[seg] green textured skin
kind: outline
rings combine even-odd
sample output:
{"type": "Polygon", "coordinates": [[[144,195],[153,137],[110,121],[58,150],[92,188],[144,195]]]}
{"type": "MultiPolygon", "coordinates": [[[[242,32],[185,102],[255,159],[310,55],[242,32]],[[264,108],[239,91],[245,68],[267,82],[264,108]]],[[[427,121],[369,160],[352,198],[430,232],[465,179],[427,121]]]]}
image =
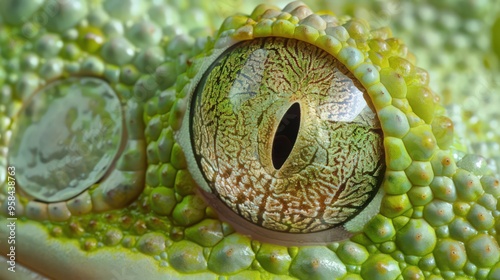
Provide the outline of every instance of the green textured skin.
{"type": "MultiPolygon", "coordinates": [[[[3,209],[7,209],[7,164],[9,140],[21,107],[35,91],[54,80],[77,76],[99,77],[108,82],[122,100],[128,133],[125,147],[117,161],[115,182],[129,182],[131,187],[108,193],[98,183],[80,198],[47,206],[17,192],[16,277],[34,277],[28,269],[51,278],[116,279],[190,279],[421,279],[500,279],[500,210],[497,202],[500,196],[500,154],[498,126],[498,61],[498,5],[492,1],[472,7],[444,2],[437,5],[398,2],[315,4],[321,9],[331,9],[340,14],[355,14],[363,20],[343,16],[327,19],[339,22],[339,26],[329,29],[319,16],[308,16],[311,12],[304,8],[286,14],[275,7],[260,17],[268,8],[260,5],[250,16],[238,15],[226,19],[217,33],[212,31],[219,26],[211,18],[220,19],[237,11],[249,13],[253,7],[241,7],[237,4],[165,3],[150,9],[139,1],[37,1],[1,1],[0,63],[0,179],[5,181],[1,197],[3,209]],[[196,182],[188,169],[190,157],[185,155],[177,137],[193,85],[211,62],[211,52],[243,40],[269,36],[295,38],[321,47],[345,65],[368,91],[383,128],[387,168],[381,187],[383,195],[379,212],[348,240],[313,246],[282,246],[257,241],[237,232],[198,195],[196,182]],[[407,36],[408,46],[432,73],[416,66],[415,57],[401,40],[393,38],[389,29],[369,29],[394,22],[394,34],[407,36]],[[423,26],[414,37],[409,36],[418,25],[423,26]],[[465,153],[479,153],[491,159],[471,155],[465,153]],[[207,34],[216,34],[214,39],[206,39],[207,34]],[[452,104],[467,103],[462,109],[452,104]]],[[[2,224],[0,228],[0,249],[5,257],[7,253],[8,228],[2,224]]],[[[2,260],[1,278],[11,279],[12,274],[2,260]]],[[[4,216],[0,216],[1,224],[7,223],[4,216]]]]}

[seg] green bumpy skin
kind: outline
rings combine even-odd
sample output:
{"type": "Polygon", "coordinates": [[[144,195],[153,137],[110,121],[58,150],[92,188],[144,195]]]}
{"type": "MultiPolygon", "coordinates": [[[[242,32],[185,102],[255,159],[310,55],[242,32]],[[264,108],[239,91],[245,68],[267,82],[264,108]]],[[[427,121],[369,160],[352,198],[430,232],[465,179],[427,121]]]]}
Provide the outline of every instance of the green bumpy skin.
{"type": "MultiPolygon", "coordinates": [[[[10,142],[21,122],[32,95],[48,92],[47,87],[56,81],[94,79],[109,85],[121,102],[122,124],[105,124],[123,131],[119,150],[103,179],[97,180],[76,198],[48,203],[37,201],[18,185],[16,189],[16,275],[33,276],[28,269],[51,278],[79,277],[89,279],[131,278],[160,279],[467,279],[500,279],[500,211],[498,201],[500,194],[499,163],[465,153],[467,148],[429,83],[429,73],[415,65],[416,59],[401,40],[394,38],[388,28],[371,29],[367,21],[328,13],[314,13],[302,3],[294,2],[281,9],[266,5],[258,5],[250,16],[239,14],[227,18],[213,38],[206,38],[207,29],[192,29],[192,18],[182,20],[177,14],[196,15],[201,12],[179,3],[150,4],[139,1],[40,1],[2,1],[0,33],[1,54],[0,69],[0,154],[0,178],[2,182],[2,224],[7,223],[8,210],[10,142]],[[381,202],[379,211],[349,239],[322,245],[284,246],[261,242],[239,233],[202,199],[188,168],[188,158],[178,142],[178,135],[185,113],[187,100],[203,72],[211,65],[213,54],[238,42],[261,37],[284,37],[304,41],[323,49],[347,67],[368,92],[382,126],[387,169],[380,187],[381,202]],[[181,24],[192,30],[190,35],[182,35],[181,24]]],[[[7,226],[1,226],[0,249],[5,257],[9,252],[7,226]]],[[[58,124],[78,120],[69,109],[58,124]]],[[[1,274],[3,278],[13,277],[3,262],[1,274]]],[[[78,161],[82,154],[72,155],[61,160],[78,161]]],[[[211,26],[211,22],[201,17],[199,25],[211,26]]],[[[486,139],[498,144],[498,134],[486,139]]],[[[97,145],[104,141],[91,132],[97,145]]],[[[489,155],[494,158],[500,154],[493,149],[489,155]]],[[[480,136],[484,127],[475,127],[480,136]]]]}

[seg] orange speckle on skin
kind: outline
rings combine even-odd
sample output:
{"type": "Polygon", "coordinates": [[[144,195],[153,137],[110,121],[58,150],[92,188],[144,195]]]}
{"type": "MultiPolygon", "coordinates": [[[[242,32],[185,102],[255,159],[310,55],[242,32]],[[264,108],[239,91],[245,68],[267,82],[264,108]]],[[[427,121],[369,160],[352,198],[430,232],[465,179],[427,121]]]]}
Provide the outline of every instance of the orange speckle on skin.
{"type": "Polygon", "coordinates": [[[318,269],[320,266],[320,261],[317,259],[313,259],[311,262],[311,264],[314,269],[318,269]]]}
{"type": "Polygon", "coordinates": [[[231,257],[233,254],[233,249],[231,249],[233,248],[229,249],[226,251],[226,255],[229,257],[231,257]]]}
{"type": "Polygon", "coordinates": [[[425,172],[421,172],[420,175],[421,179],[425,181],[429,180],[429,174],[425,172]]]}
{"type": "Polygon", "coordinates": [[[468,186],[469,188],[473,186],[474,182],[472,180],[468,180],[467,184],[467,188],[468,186]]]}
{"type": "Polygon", "coordinates": [[[376,270],[381,274],[385,274],[387,273],[389,268],[386,264],[382,262],[378,262],[376,266],[376,270]]]}
{"type": "Polygon", "coordinates": [[[417,234],[415,237],[416,241],[420,241],[423,237],[422,234],[417,234]]]}
{"type": "Polygon", "coordinates": [[[394,211],[395,210],[398,212],[403,210],[404,208],[402,207],[404,206],[398,205],[394,207],[394,211]]]}
{"type": "Polygon", "coordinates": [[[449,249],[449,258],[453,261],[457,261],[460,257],[459,253],[457,252],[453,246],[450,246],[449,249]]]}
{"type": "Polygon", "coordinates": [[[485,249],[486,252],[489,253],[491,252],[491,247],[488,245],[485,249]]]}

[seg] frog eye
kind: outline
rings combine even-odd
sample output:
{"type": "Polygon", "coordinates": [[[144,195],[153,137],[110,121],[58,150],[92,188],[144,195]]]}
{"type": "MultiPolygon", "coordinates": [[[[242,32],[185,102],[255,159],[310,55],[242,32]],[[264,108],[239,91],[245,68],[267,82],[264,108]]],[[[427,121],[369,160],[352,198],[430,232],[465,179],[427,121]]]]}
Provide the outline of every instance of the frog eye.
{"type": "Polygon", "coordinates": [[[287,234],[294,240],[301,234],[321,236],[327,241],[345,238],[344,226],[370,204],[378,191],[385,168],[382,129],[366,91],[346,67],[328,53],[313,45],[299,40],[273,37],[266,37],[238,43],[223,52],[205,72],[192,96],[189,106],[189,140],[190,170],[210,204],[219,211],[222,217],[232,221],[233,226],[239,227],[253,235],[271,235],[278,232],[280,240],[287,234]]]}

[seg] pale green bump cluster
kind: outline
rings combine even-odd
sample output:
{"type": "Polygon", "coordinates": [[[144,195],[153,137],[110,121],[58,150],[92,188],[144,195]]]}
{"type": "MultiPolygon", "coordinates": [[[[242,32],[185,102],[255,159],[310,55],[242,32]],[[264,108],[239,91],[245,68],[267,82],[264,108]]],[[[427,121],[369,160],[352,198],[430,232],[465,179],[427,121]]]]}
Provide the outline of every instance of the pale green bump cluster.
{"type": "MultiPolygon", "coordinates": [[[[193,42],[189,37],[177,35],[169,20],[172,10],[165,5],[148,7],[140,1],[107,1],[100,6],[93,2],[75,1],[43,26],[25,31],[35,13],[46,13],[42,1],[23,1],[23,5],[12,6],[15,1],[5,1],[2,18],[7,24],[0,29],[1,55],[0,68],[1,102],[12,105],[0,107],[0,131],[10,131],[15,115],[31,93],[49,83],[51,79],[73,76],[96,76],[108,82],[123,102],[128,140],[117,166],[124,181],[135,181],[130,173],[141,168],[132,163],[148,163],[143,180],[135,180],[143,192],[128,206],[127,192],[98,192],[98,185],[68,201],[47,204],[19,196],[18,211],[29,220],[43,221],[53,238],[78,239],[82,250],[98,252],[100,247],[128,248],[155,259],[160,267],[170,267],[183,274],[211,272],[217,275],[237,275],[251,279],[278,277],[306,279],[411,279],[500,278],[500,249],[498,245],[500,182],[480,157],[466,156],[462,158],[453,151],[453,126],[429,86],[429,76],[426,71],[414,66],[415,58],[401,41],[393,38],[387,29],[371,30],[366,21],[315,13],[299,2],[291,3],[282,10],[264,5],[258,6],[250,16],[237,15],[226,19],[214,40],[193,42]],[[175,137],[186,108],[186,98],[192,90],[197,77],[208,65],[206,60],[216,49],[223,49],[238,41],[267,36],[287,37],[305,41],[323,48],[346,65],[366,88],[382,125],[387,169],[381,188],[384,193],[379,213],[367,223],[362,232],[345,241],[319,246],[287,247],[258,242],[235,232],[229,224],[220,221],[214,211],[196,193],[196,185],[190,175],[183,152],[175,137]],[[187,63],[188,58],[203,50],[202,54],[187,63]],[[135,20],[131,26],[122,23],[129,19],[135,20]]],[[[0,146],[6,148],[9,139],[2,134],[0,146]]]]}

